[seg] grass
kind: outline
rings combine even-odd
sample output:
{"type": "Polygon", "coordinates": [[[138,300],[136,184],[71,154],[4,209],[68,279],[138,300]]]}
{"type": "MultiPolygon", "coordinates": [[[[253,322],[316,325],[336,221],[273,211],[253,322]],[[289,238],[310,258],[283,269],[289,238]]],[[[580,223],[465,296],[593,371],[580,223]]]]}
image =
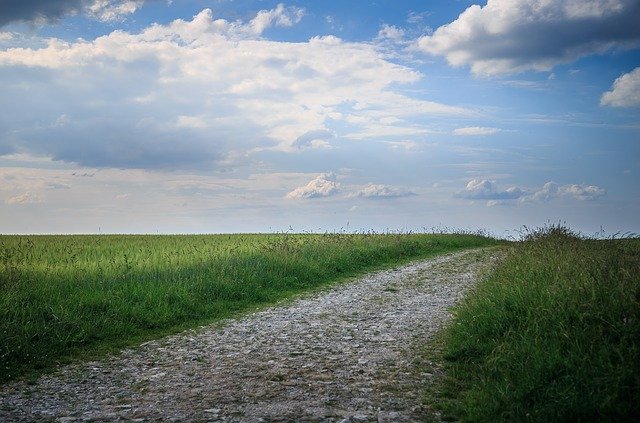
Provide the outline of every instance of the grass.
{"type": "Polygon", "coordinates": [[[310,234],[166,236],[0,236],[0,382],[43,371],[78,357],[90,357],[148,339],[219,319],[369,270],[413,259],[460,249],[496,244],[494,239],[472,234],[340,234],[310,234]]]}
{"type": "Polygon", "coordinates": [[[455,312],[454,322],[436,345],[444,359],[445,376],[436,395],[443,416],[449,420],[479,421],[640,421],[640,238],[600,240],[583,239],[562,226],[552,226],[530,233],[523,241],[513,245],[504,261],[455,312]]]}

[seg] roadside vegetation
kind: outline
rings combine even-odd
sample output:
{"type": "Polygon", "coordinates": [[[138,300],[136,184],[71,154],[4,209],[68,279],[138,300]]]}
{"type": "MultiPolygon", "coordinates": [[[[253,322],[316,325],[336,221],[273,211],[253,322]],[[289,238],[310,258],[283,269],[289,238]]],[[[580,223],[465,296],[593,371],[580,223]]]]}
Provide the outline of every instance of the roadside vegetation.
{"type": "Polygon", "coordinates": [[[444,363],[445,374],[438,388],[428,393],[427,403],[435,403],[446,420],[481,421],[640,421],[640,238],[599,240],[585,239],[560,225],[529,232],[521,242],[513,243],[504,261],[455,311],[455,320],[437,345],[444,363]]]}
{"type": "Polygon", "coordinates": [[[176,236],[0,236],[0,382],[39,372],[78,357],[90,357],[154,337],[207,323],[317,287],[372,269],[460,249],[493,245],[498,241],[484,236],[471,234],[337,234],[208,235],[176,236]]]}

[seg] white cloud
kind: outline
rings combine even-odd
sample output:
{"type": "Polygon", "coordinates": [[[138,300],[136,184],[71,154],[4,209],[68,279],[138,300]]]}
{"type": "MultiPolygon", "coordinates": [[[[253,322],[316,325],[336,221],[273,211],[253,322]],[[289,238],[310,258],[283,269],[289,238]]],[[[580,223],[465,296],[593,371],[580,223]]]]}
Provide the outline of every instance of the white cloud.
{"type": "Polygon", "coordinates": [[[535,191],[529,195],[524,196],[519,200],[522,202],[548,202],[557,198],[567,198],[585,201],[594,200],[606,194],[606,192],[603,188],[592,185],[569,184],[563,185],[559,185],[556,183],[551,181],[544,184],[544,186],[540,189],[535,191]]]}
{"type": "Polygon", "coordinates": [[[319,175],[304,186],[295,189],[287,194],[285,198],[292,199],[304,199],[330,196],[339,192],[340,186],[336,179],[336,175],[332,173],[324,173],[319,175]]]}
{"type": "Polygon", "coordinates": [[[406,118],[425,115],[468,116],[474,113],[467,109],[409,97],[397,87],[418,81],[423,75],[413,69],[388,61],[372,42],[350,43],[333,36],[313,37],[307,42],[275,42],[260,37],[268,27],[293,25],[303,17],[301,9],[280,6],[270,11],[262,11],[250,22],[215,19],[211,10],[205,9],[189,21],[179,19],[165,25],[153,24],[137,34],[119,30],[92,40],[65,41],[51,38],[42,48],[23,47],[0,50],[0,97],[7,100],[0,103],[0,116],[4,117],[7,129],[0,137],[0,153],[26,152],[91,167],[146,168],[213,168],[230,159],[246,157],[249,152],[271,149],[293,152],[302,147],[327,147],[329,138],[304,139],[310,133],[332,133],[334,137],[385,140],[425,133],[427,124],[406,123],[406,118]],[[44,128],[42,120],[53,122],[61,115],[66,115],[65,125],[44,128]],[[38,68],[38,72],[19,72],[22,67],[38,68]]]}
{"type": "Polygon", "coordinates": [[[454,21],[440,27],[432,34],[421,37],[417,42],[417,48],[427,53],[444,56],[452,66],[469,65],[473,73],[479,75],[492,75],[522,72],[527,70],[548,71],[558,64],[572,62],[583,56],[603,52],[614,47],[626,47],[631,43],[636,45],[640,38],[640,3],[636,0],[489,0],[485,6],[473,5],[467,9],[454,21]]]}
{"type": "Polygon", "coordinates": [[[459,136],[476,136],[491,135],[500,132],[501,130],[497,128],[487,127],[481,127],[475,126],[473,127],[466,127],[458,128],[453,131],[453,134],[459,136]]]}
{"type": "Polygon", "coordinates": [[[86,14],[98,20],[104,22],[111,22],[122,21],[128,15],[135,13],[143,4],[145,0],[94,0],[93,3],[86,5],[86,14]]]}
{"type": "Polygon", "coordinates": [[[258,12],[255,18],[250,21],[250,26],[255,34],[261,34],[266,29],[273,26],[288,27],[298,23],[303,17],[305,12],[303,8],[291,7],[285,8],[281,2],[275,9],[269,10],[262,10],[258,12]]]}
{"type": "Polygon", "coordinates": [[[378,33],[377,38],[383,40],[388,40],[396,42],[402,41],[405,35],[405,31],[402,29],[392,25],[383,24],[381,28],[378,33]]]}
{"type": "Polygon", "coordinates": [[[551,181],[544,184],[540,189],[526,190],[516,186],[510,187],[505,190],[500,189],[494,181],[482,179],[474,179],[469,181],[465,189],[456,193],[455,197],[473,200],[488,200],[487,205],[489,207],[514,204],[513,200],[518,200],[517,203],[545,203],[555,199],[563,198],[584,201],[594,200],[605,195],[606,191],[600,187],[592,185],[571,184],[561,185],[551,181]]]}
{"type": "Polygon", "coordinates": [[[640,67],[637,67],[632,71],[621,76],[615,80],[611,90],[604,93],[601,98],[601,105],[617,107],[632,107],[640,105],[640,67]]]}
{"type": "Polygon", "coordinates": [[[406,189],[401,187],[397,187],[386,185],[369,183],[365,187],[358,191],[349,195],[349,197],[378,198],[390,198],[405,197],[414,195],[416,194],[406,189]]]}
{"type": "Polygon", "coordinates": [[[9,205],[30,204],[34,204],[41,203],[42,199],[37,195],[30,192],[26,192],[22,194],[12,197],[4,202],[9,205]]]}
{"type": "Polygon", "coordinates": [[[503,200],[516,199],[522,197],[526,193],[518,187],[510,187],[505,190],[501,190],[494,181],[482,179],[472,179],[467,184],[465,190],[458,192],[455,196],[460,198],[486,200],[503,200]]]}
{"type": "Polygon", "coordinates": [[[13,34],[10,32],[0,32],[0,41],[8,41],[13,39],[13,34]]]}
{"type": "Polygon", "coordinates": [[[546,202],[550,200],[559,196],[559,188],[557,183],[551,182],[547,182],[541,189],[536,191],[532,194],[523,198],[523,201],[546,202]]]}
{"type": "Polygon", "coordinates": [[[572,184],[568,185],[560,186],[559,191],[561,195],[573,198],[580,200],[594,200],[606,194],[605,190],[599,187],[591,185],[585,185],[572,184]]]}

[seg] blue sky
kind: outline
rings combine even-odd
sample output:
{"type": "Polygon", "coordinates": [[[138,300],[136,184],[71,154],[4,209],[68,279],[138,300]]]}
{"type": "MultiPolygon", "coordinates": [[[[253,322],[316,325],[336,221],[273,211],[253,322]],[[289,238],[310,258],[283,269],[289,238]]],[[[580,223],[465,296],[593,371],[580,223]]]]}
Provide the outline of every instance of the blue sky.
{"type": "Polygon", "coordinates": [[[0,23],[0,233],[180,233],[355,230],[419,230],[437,227],[487,230],[505,237],[522,227],[564,222],[585,233],[640,232],[640,35],[640,4],[636,0],[346,1],[337,2],[230,0],[66,0],[3,2],[0,23]]]}

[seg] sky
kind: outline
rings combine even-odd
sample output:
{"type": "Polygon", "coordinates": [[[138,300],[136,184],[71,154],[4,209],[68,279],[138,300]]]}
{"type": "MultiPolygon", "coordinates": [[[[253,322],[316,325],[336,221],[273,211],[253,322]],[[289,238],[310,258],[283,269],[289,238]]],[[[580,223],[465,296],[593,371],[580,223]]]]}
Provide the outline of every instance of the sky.
{"type": "Polygon", "coordinates": [[[562,222],[586,234],[640,233],[640,3],[636,0],[474,0],[394,1],[139,0],[0,0],[0,233],[218,233],[243,232],[485,230],[497,236],[513,236],[524,229],[562,222]]]}

